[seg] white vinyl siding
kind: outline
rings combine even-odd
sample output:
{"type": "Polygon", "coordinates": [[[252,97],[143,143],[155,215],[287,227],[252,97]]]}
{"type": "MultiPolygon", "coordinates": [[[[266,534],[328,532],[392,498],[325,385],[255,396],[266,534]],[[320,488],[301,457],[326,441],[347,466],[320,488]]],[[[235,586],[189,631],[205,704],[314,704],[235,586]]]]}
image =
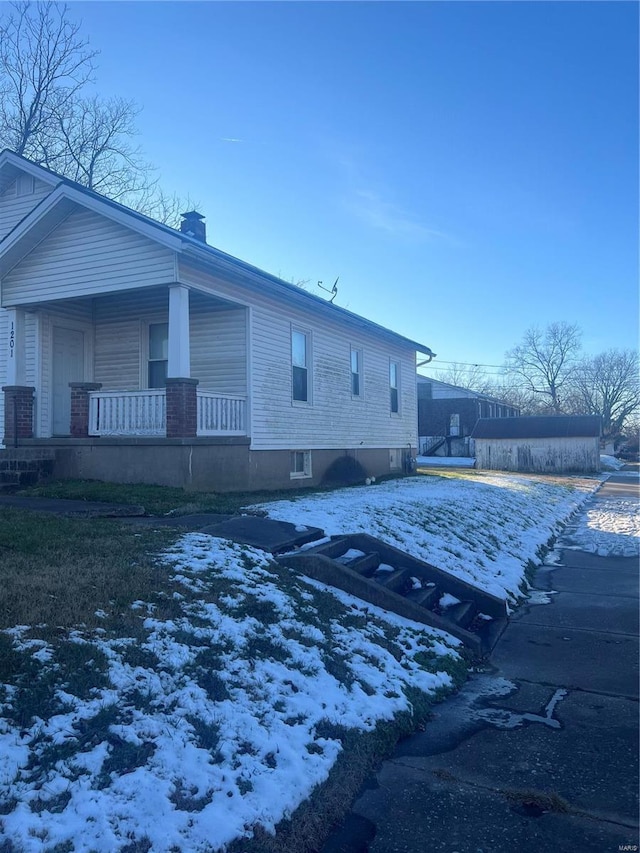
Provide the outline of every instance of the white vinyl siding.
{"type": "Polygon", "coordinates": [[[414,348],[395,339],[383,340],[372,330],[356,329],[344,319],[322,317],[312,304],[306,309],[267,293],[257,287],[248,288],[220,280],[180,263],[179,280],[232,300],[251,302],[251,424],[250,431],[253,450],[375,447],[379,448],[417,446],[417,417],[414,348]],[[313,405],[292,406],[291,347],[291,327],[310,331],[313,341],[313,405]],[[353,399],[351,392],[350,347],[358,348],[363,354],[363,384],[367,392],[364,399],[353,399]],[[400,373],[400,417],[390,418],[389,413],[389,360],[398,362],[400,373]]]}
{"type": "Polygon", "coordinates": [[[243,308],[228,310],[193,310],[194,297],[192,293],[192,303],[190,321],[191,345],[191,376],[199,380],[198,388],[225,394],[245,394],[247,390],[247,311],[243,308]]]}
{"type": "MultiPolygon", "coordinates": [[[[168,322],[168,290],[162,288],[126,293],[95,299],[95,381],[103,384],[104,390],[136,390],[146,386],[147,332],[149,323],[168,322]]],[[[246,324],[246,308],[226,309],[199,293],[190,293],[190,328],[191,376],[199,381],[198,389],[233,394],[243,394],[247,392],[246,324]]]]}
{"type": "Polygon", "coordinates": [[[0,239],[1,241],[39,202],[52,191],[52,187],[36,179],[33,182],[33,192],[20,195],[16,194],[16,182],[12,183],[0,197],[0,239]]]}
{"type": "Polygon", "coordinates": [[[124,290],[172,282],[175,277],[174,253],[139,234],[92,212],[82,211],[68,217],[3,279],[2,288],[3,305],[14,305],[124,290]]]}

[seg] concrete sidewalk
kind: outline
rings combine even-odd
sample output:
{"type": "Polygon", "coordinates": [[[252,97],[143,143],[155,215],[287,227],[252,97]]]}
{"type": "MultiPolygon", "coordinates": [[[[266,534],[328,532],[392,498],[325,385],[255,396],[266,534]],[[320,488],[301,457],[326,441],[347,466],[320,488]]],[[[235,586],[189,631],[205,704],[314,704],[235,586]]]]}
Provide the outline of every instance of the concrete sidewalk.
{"type": "MultiPolygon", "coordinates": [[[[330,839],[323,853],[500,853],[517,850],[521,853],[603,853],[638,849],[638,781],[638,558],[604,557],[573,550],[562,550],[562,565],[542,566],[537,573],[533,603],[517,612],[493,653],[490,670],[474,674],[459,694],[434,708],[434,717],[423,732],[405,740],[366,787],[342,826],[330,839]]],[[[638,499],[637,481],[613,475],[585,508],[613,496],[638,499]]]]}

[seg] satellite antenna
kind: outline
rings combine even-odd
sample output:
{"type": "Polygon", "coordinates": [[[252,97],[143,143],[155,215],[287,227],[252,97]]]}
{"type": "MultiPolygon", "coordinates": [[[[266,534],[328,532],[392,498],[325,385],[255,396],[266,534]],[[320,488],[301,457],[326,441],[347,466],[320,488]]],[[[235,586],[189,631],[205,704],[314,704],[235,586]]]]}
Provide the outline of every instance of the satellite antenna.
{"type": "Polygon", "coordinates": [[[338,275],[331,289],[324,287],[322,281],[319,280],[317,284],[318,287],[328,293],[332,294],[328,302],[332,303],[335,298],[337,294],[337,288],[339,277],[338,275]]]}

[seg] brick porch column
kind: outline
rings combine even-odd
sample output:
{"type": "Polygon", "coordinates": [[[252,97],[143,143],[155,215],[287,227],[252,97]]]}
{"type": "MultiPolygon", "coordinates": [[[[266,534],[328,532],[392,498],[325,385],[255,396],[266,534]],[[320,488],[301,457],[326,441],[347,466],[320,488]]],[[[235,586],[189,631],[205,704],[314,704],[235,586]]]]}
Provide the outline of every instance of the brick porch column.
{"type": "Polygon", "coordinates": [[[71,390],[71,402],[70,433],[73,438],[86,438],[89,434],[89,398],[90,392],[99,390],[102,386],[102,383],[81,382],[70,382],[69,386],[71,390]]]}
{"type": "Polygon", "coordinates": [[[33,409],[35,388],[30,386],[14,385],[2,386],[4,394],[4,442],[6,446],[10,446],[20,439],[33,438],[33,409]]]}
{"type": "Polygon", "coordinates": [[[196,437],[197,431],[197,405],[196,390],[198,383],[198,379],[182,378],[166,378],[166,438],[187,438],[196,437]]]}

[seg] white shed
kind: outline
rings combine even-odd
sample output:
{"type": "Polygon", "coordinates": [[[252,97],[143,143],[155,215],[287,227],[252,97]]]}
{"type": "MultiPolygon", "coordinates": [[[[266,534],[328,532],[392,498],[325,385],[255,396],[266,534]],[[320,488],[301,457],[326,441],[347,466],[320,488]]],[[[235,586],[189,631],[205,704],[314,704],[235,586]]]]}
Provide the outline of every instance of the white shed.
{"type": "Polygon", "coordinates": [[[544,473],[591,473],[600,471],[600,448],[601,416],[584,416],[539,416],[504,418],[482,418],[477,421],[471,437],[475,442],[476,468],[481,469],[544,473]]]}

